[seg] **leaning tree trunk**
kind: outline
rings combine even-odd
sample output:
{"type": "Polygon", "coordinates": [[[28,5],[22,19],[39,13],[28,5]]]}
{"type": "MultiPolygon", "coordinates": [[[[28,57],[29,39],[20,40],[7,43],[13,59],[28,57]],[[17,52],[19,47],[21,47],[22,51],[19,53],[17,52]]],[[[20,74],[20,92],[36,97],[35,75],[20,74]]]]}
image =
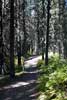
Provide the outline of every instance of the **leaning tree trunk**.
{"type": "Polygon", "coordinates": [[[46,48],[45,61],[45,65],[48,65],[48,55],[49,43],[49,27],[50,15],[50,0],[48,0],[47,11],[47,27],[46,40],[46,48]]]}
{"type": "Polygon", "coordinates": [[[14,0],[10,0],[10,78],[14,78],[15,77],[15,73],[14,62],[14,0]]]}

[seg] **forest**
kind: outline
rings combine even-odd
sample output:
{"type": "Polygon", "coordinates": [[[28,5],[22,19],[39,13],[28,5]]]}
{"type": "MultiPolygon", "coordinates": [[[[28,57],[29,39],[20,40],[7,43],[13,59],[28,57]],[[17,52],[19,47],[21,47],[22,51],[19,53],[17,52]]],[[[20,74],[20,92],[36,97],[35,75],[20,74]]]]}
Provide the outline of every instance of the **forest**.
{"type": "Polygon", "coordinates": [[[67,100],[67,0],[0,0],[0,100],[67,100]]]}

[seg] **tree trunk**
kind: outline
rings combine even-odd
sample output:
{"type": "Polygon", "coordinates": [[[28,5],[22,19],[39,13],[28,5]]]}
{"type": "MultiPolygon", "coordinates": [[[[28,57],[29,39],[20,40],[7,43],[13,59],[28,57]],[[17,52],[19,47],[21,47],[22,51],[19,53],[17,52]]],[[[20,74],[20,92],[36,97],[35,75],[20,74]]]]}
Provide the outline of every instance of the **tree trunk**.
{"type": "Polygon", "coordinates": [[[42,41],[42,60],[44,60],[44,41],[42,41]]]}
{"type": "Polygon", "coordinates": [[[40,46],[40,40],[39,27],[39,11],[37,9],[37,54],[39,54],[40,46]]]}
{"type": "Polygon", "coordinates": [[[21,66],[21,37],[19,35],[19,40],[17,44],[18,44],[18,66],[21,66]]]}
{"type": "Polygon", "coordinates": [[[2,22],[2,0],[0,0],[0,74],[2,74],[2,67],[3,63],[2,60],[3,58],[2,59],[3,51],[3,36],[2,38],[3,33],[3,29],[2,22]]]}
{"type": "Polygon", "coordinates": [[[15,77],[15,73],[14,62],[14,0],[10,0],[10,78],[14,78],[15,77]]]}
{"type": "Polygon", "coordinates": [[[19,18],[19,35],[18,48],[18,66],[21,66],[21,41],[20,28],[20,0],[19,1],[19,16],[18,14],[19,18]]]}
{"type": "MultiPolygon", "coordinates": [[[[42,44],[42,60],[44,60],[44,32],[42,30],[43,34],[42,32],[43,36],[42,39],[43,37],[42,44]]],[[[45,18],[45,11],[44,2],[46,1],[42,0],[42,19],[45,18]]]]}
{"type": "Polygon", "coordinates": [[[63,5],[63,11],[62,9],[63,13],[63,29],[64,33],[63,42],[64,52],[63,50],[64,54],[62,55],[64,55],[64,59],[67,59],[67,17],[66,19],[67,15],[67,8],[65,8],[66,2],[65,4],[65,0],[64,0],[63,5]]]}
{"type": "Polygon", "coordinates": [[[24,36],[22,48],[22,55],[25,56],[27,52],[27,50],[26,46],[27,48],[26,44],[27,36],[25,24],[25,2],[26,4],[25,0],[23,0],[23,6],[22,4],[23,8],[23,30],[24,36]]]}
{"type": "Polygon", "coordinates": [[[49,43],[49,27],[50,15],[50,0],[48,0],[47,11],[47,27],[46,40],[46,48],[45,61],[45,65],[48,65],[48,55],[49,43]]]}

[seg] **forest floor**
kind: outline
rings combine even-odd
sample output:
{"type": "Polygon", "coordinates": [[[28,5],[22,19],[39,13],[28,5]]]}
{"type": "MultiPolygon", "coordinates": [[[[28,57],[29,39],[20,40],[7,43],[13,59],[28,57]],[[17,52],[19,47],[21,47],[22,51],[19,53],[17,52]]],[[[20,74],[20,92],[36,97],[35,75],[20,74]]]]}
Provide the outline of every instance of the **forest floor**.
{"type": "Polygon", "coordinates": [[[39,73],[39,72],[36,67],[37,62],[40,58],[41,60],[41,56],[36,57],[38,56],[34,57],[36,56],[32,57],[26,61],[25,62],[25,69],[24,74],[22,74],[16,78],[12,81],[11,80],[10,84],[2,87],[0,87],[0,100],[36,100],[39,94],[37,90],[37,83],[38,85],[37,80],[39,73]]]}

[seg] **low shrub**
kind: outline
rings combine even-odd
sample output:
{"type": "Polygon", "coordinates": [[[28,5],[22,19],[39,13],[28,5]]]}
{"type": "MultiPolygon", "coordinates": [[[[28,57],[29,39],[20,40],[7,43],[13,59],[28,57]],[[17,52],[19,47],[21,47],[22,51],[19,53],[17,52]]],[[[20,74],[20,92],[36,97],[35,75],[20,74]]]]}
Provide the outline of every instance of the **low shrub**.
{"type": "Polygon", "coordinates": [[[39,86],[39,91],[44,92],[44,96],[47,97],[43,100],[67,100],[67,88],[66,90],[67,84],[67,62],[64,60],[59,59],[58,55],[57,57],[54,56],[50,58],[49,61],[49,65],[47,67],[44,65],[43,64],[44,68],[43,66],[44,71],[43,69],[44,73],[44,74],[40,76],[39,77],[38,81],[40,82],[38,88],[39,86]]]}

